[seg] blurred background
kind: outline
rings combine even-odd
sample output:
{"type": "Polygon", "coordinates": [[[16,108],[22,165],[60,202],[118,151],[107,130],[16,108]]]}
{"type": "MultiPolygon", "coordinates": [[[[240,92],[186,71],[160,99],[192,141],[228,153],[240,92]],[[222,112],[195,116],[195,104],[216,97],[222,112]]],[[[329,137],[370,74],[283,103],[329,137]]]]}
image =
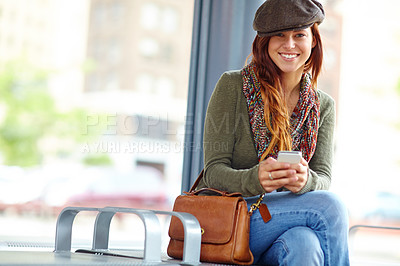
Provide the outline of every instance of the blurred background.
{"type": "MultiPolygon", "coordinates": [[[[0,0],[0,240],[21,239],[53,243],[57,215],[64,206],[114,206],[171,210],[173,201],[181,192],[185,130],[192,34],[194,0],[0,0]]],[[[400,52],[400,1],[396,0],[323,0],[328,18],[320,25],[325,48],[324,70],[318,87],[333,96],[337,105],[337,122],[334,173],[331,190],[340,195],[348,206],[351,225],[358,224],[400,226],[400,52]]],[[[400,262],[400,234],[365,229],[352,243],[354,257],[368,257],[372,264],[377,260],[400,262]]],[[[117,242],[129,235],[130,240],[142,237],[131,217],[120,216],[114,224],[113,235],[117,242]]],[[[92,217],[80,216],[79,238],[91,238],[90,232],[92,217]]]]}

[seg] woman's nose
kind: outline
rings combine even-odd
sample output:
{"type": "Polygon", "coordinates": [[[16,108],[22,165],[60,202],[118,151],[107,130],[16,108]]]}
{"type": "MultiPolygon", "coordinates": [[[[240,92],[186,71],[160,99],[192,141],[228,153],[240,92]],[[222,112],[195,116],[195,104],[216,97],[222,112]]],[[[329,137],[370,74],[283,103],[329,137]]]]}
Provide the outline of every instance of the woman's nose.
{"type": "Polygon", "coordinates": [[[293,38],[291,37],[293,36],[287,36],[289,37],[285,38],[284,43],[284,48],[288,49],[292,49],[295,48],[295,42],[293,38]]]}

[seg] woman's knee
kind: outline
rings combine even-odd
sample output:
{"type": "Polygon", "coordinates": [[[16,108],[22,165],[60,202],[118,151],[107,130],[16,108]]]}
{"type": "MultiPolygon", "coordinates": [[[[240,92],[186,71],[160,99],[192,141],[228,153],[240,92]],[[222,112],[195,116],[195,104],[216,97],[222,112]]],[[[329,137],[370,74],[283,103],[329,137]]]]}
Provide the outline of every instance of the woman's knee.
{"type": "Polygon", "coordinates": [[[270,262],[268,263],[283,265],[323,265],[324,261],[324,254],[322,250],[320,242],[314,231],[307,227],[295,227],[288,230],[279,237],[274,243],[268,252],[268,255],[264,258],[270,262]]]}
{"type": "Polygon", "coordinates": [[[309,193],[313,196],[313,200],[316,205],[316,209],[319,213],[319,215],[323,215],[326,221],[331,222],[340,222],[343,226],[348,227],[348,211],[346,206],[340,198],[334,193],[327,191],[314,191],[309,193]]]}

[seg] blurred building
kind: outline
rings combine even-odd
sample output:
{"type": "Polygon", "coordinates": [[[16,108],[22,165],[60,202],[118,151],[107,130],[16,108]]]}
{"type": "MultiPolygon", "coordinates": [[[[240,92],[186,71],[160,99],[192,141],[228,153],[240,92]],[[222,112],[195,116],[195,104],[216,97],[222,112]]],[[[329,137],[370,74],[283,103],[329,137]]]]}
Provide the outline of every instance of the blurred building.
{"type": "Polygon", "coordinates": [[[89,67],[85,75],[83,91],[83,102],[85,106],[90,106],[92,110],[115,114],[116,128],[114,136],[108,136],[107,141],[115,140],[129,145],[133,142],[139,143],[143,149],[136,148],[130,155],[131,159],[126,156],[127,164],[149,165],[157,168],[167,175],[174,175],[180,179],[180,167],[176,167],[176,163],[182,162],[183,148],[183,129],[185,120],[190,58],[191,37],[194,1],[180,0],[153,0],[149,1],[133,0],[90,0],[86,52],[89,67]],[[171,167],[175,170],[172,174],[169,170],[171,167]]]}
{"type": "Polygon", "coordinates": [[[85,91],[129,90],[148,93],[165,97],[173,97],[186,99],[187,92],[188,60],[191,51],[186,48],[190,45],[191,38],[183,38],[184,35],[191,36],[191,26],[193,15],[188,11],[193,9],[193,2],[184,0],[174,1],[157,0],[153,1],[127,0],[91,0],[88,33],[87,56],[95,63],[95,69],[88,74],[85,83],[85,91]]]}
{"type": "Polygon", "coordinates": [[[119,101],[113,104],[113,110],[137,110],[146,115],[163,112],[158,110],[177,110],[177,114],[171,111],[170,116],[182,118],[182,112],[185,112],[189,66],[191,35],[193,15],[193,1],[178,0],[174,1],[158,0],[151,1],[129,0],[92,0],[90,4],[87,46],[87,57],[91,62],[92,67],[85,77],[84,90],[89,96],[106,95],[110,92],[119,92],[120,96],[125,95],[133,96],[127,101],[119,101]]]}

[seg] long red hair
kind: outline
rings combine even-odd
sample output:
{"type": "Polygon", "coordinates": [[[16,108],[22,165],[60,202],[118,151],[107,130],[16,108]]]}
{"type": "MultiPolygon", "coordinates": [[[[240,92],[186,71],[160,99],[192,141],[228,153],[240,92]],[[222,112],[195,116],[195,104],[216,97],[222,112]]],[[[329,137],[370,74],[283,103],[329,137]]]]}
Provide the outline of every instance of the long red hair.
{"type": "MultiPolygon", "coordinates": [[[[268,147],[262,156],[260,160],[263,160],[277,146],[279,150],[291,150],[292,146],[292,140],[290,132],[290,119],[281,84],[281,71],[271,59],[267,51],[269,43],[271,37],[259,37],[258,34],[253,42],[252,51],[252,63],[254,63],[257,77],[261,83],[264,102],[264,118],[268,129],[271,133],[272,137],[268,147]]],[[[310,72],[312,77],[311,80],[313,87],[316,83],[322,67],[323,53],[322,42],[317,23],[310,27],[316,44],[312,50],[310,57],[305,63],[304,72],[310,72]]]]}

